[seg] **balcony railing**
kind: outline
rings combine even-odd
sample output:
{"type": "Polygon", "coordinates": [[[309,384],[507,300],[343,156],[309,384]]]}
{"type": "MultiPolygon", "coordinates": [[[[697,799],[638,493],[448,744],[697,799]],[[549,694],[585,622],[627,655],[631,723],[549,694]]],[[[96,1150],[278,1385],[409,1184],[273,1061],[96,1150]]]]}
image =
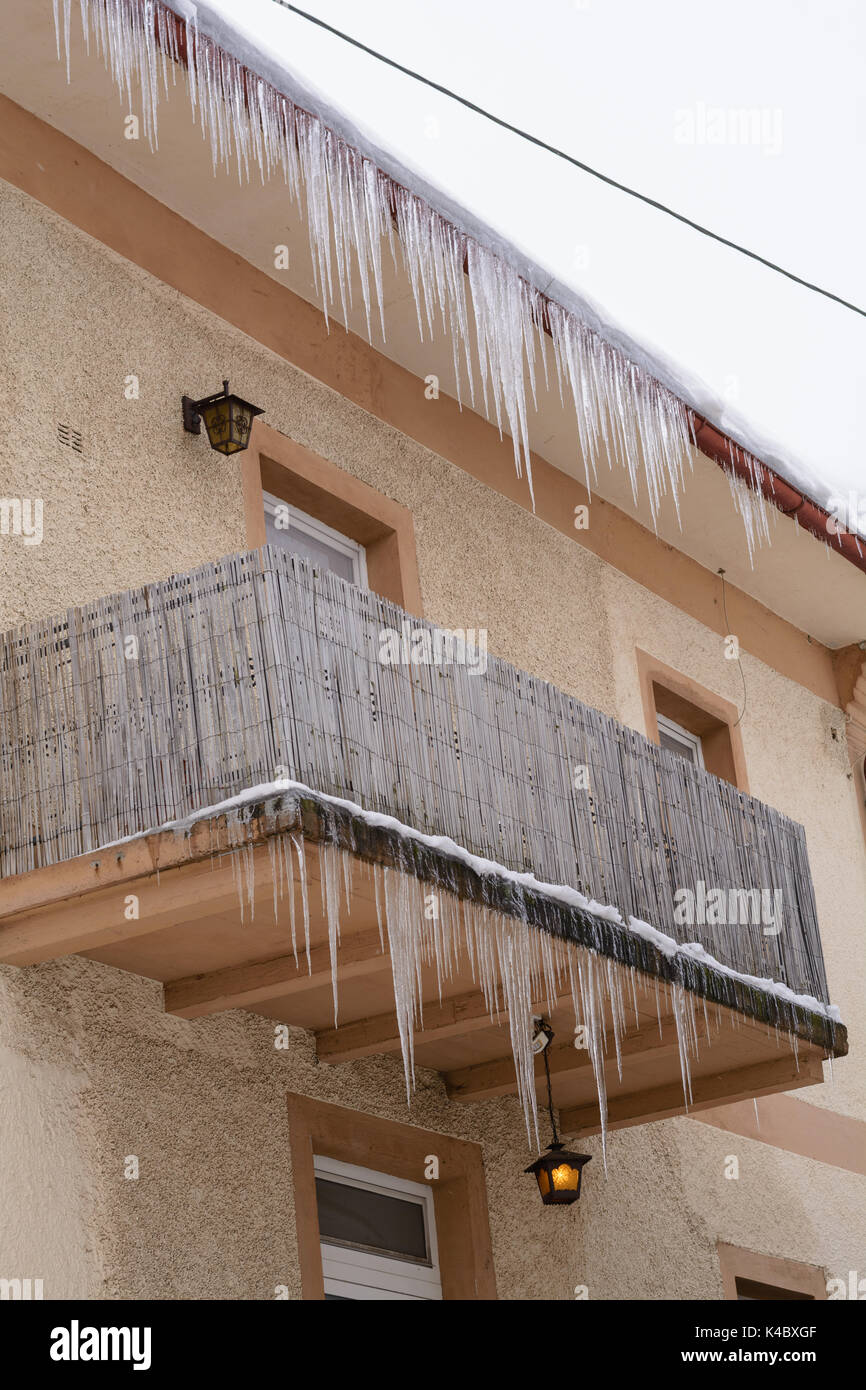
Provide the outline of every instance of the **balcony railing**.
{"type": "Polygon", "coordinates": [[[262,783],[288,778],[392,816],[420,831],[450,837],[476,854],[549,883],[566,884],[683,942],[698,941],[723,964],[827,1001],[827,988],[803,828],[783,815],[550,685],[503,662],[448,641],[434,625],[410,619],[399,607],[271,547],[206,564],[193,572],[96,601],[0,638],[0,873],[17,875],[169,822],[262,783]],[[701,893],[701,885],[746,908],[737,921],[677,924],[677,890],[701,893]],[[761,891],[773,905],[772,922],[756,910],[761,891]]]}

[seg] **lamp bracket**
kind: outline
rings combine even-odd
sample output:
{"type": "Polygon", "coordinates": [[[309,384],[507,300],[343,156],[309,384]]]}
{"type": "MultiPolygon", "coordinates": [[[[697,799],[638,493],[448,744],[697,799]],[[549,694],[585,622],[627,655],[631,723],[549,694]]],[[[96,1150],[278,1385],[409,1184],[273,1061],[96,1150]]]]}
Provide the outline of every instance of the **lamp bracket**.
{"type": "Polygon", "coordinates": [[[184,395],[182,399],[183,423],[184,429],[188,432],[195,434],[201,434],[201,418],[198,412],[197,407],[199,403],[188,396],[184,395]]]}
{"type": "Polygon", "coordinates": [[[545,1021],[543,1017],[538,1015],[532,1015],[533,1031],[531,1042],[532,1054],[537,1055],[545,1051],[552,1041],[554,1036],[553,1030],[549,1023],[545,1021]]]}

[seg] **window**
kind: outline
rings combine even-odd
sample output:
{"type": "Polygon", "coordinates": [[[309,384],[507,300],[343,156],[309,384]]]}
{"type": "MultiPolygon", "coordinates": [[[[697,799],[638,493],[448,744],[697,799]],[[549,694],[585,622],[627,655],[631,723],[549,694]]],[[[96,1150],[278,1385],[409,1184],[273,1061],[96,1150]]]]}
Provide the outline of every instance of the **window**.
{"type": "Polygon", "coordinates": [[[733,1301],[818,1301],[827,1299],[827,1284],[825,1271],[820,1267],[719,1242],[717,1248],[724,1299],[733,1301]]]}
{"type": "Polygon", "coordinates": [[[814,1301],[814,1295],[810,1293],[797,1291],[786,1287],[766,1284],[762,1282],[735,1276],[736,1298],[741,1301],[756,1301],[760,1300],[777,1301],[814,1301]]]}
{"type": "Polygon", "coordinates": [[[365,548],[361,544],[272,494],[263,493],[267,542],[282,547],[306,558],[360,587],[368,587],[365,548]]]}
{"type": "Polygon", "coordinates": [[[303,538],[325,540],[331,564],[341,573],[355,569],[354,583],[396,603],[414,615],[423,614],[412,513],[404,506],[374,489],[335,463],[324,458],[263,423],[261,416],[256,423],[256,447],[242,452],[241,463],[248,549],[255,549],[269,542],[299,548],[303,538]],[[291,509],[280,516],[290,522],[288,529],[277,528],[275,510],[282,503],[291,509]],[[309,531],[310,521],[321,523],[314,538],[309,531]],[[297,523],[304,517],[308,527],[292,526],[292,512],[297,523]]]}
{"type": "Polygon", "coordinates": [[[318,1155],[314,1159],[316,1198],[326,1301],[442,1299],[432,1192],[427,1186],[318,1155]]]}
{"type": "Polygon", "coordinates": [[[691,732],[662,714],[656,713],[660,745],[700,767],[704,768],[702,741],[699,735],[691,732]]]}
{"type": "Polygon", "coordinates": [[[738,708],[736,704],[701,686],[690,677],[668,666],[650,654],[636,649],[637,666],[647,735],[664,747],[745,792],[749,790],[738,708]]]}
{"type": "Polygon", "coordinates": [[[436,1132],[290,1093],[286,1096],[299,1261],[305,1300],[414,1298],[471,1301],[496,1299],[496,1291],[483,1159],[480,1145],[436,1132]],[[419,1244],[410,1247],[406,1227],[417,1236],[418,1213],[402,1213],[401,1234],[375,1227],[374,1241],[344,1227],[340,1236],[329,1215],[321,1217],[327,1236],[323,1236],[318,1217],[317,1178],[327,1182],[340,1179],[365,1183],[383,1196],[425,1203],[426,1260],[419,1263],[419,1244]],[[438,1177],[425,1181],[431,1154],[438,1158],[438,1177]],[[406,1286],[386,1289],[383,1280],[406,1280],[406,1286]]]}

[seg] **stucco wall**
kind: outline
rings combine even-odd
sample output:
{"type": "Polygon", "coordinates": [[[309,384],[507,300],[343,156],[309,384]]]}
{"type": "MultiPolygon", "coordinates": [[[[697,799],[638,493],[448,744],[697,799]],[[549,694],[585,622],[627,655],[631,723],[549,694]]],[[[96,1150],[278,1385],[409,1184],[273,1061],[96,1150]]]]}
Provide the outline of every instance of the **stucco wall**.
{"type": "MultiPolygon", "coordinates": [[[[206,394],[227,374],[248,397],[267,406],[267,422],[408,507],[413,513],[425,614],[448,626],[487,627],[490,649],[641,729],[643,720],[634,652],[637,645],[741,705],[740,671],[724,658],[718,636],[440,457],[401,435],[112,253],[5,184],[0,209],[0,382],[2,495],[44,498],[44,544],[0,538],[0,621],[5,627],[245,546],[240,470],[180,427],[180,396],[206,394]],[[57,442],[60,421],[82,432],[81,454],[57,442]],[[139,399],[125,399],[125,381],[138,376],[139,399]]],[[[268,1022],[239,1012],[191,1023],[163,1015],[158,986],[93,962],[75,959],[1,973],[0,1166],[13,1216],[1,1226],[0,1275],[45,1278],[46,1296],[269,1297],[278,1283],[298,1291],[284,1093],[293,1090],[393,1118],[407,1118],[399,1060],[375,1060],[331,1069],[316,1065],[311,1038],[298,1031],[288,1052],[276,1052],[268,1022]],[[127,1154],[140,1158],[139,1180],[122,1177],[127,1154]]],[[[462,1107],[447,1102],[439,1077],[422,1074],[411,1117],[419,1125],[478,1141],[484,1149],[499,1296],[562,1296],[584,1283],[593,1297],[719,1297],[716,1239],[826,1266],[832,1274],[862,1268],[866,1179],[683,1119],[611,1136],[607,1180],[595,1139],[585,1198],[572,1212],[545,1212],[522,1169],[528,1158],[522,1120],[513,1099],[462,1107]],[[724,1179],[725,1157],[739,1155],[741,1178],[724,1179]]],[[[862,906],[866,893],[862,838],[844,753],[843,715],[750,655],[743,657],[749,708],[742,727],[752,791],[806,825],[832,993],[850,1027],[852,1056],[837,1065],[833,1084],[799,1093],[801,1099],[851,1115],[864,1114],[862,906]]]]}

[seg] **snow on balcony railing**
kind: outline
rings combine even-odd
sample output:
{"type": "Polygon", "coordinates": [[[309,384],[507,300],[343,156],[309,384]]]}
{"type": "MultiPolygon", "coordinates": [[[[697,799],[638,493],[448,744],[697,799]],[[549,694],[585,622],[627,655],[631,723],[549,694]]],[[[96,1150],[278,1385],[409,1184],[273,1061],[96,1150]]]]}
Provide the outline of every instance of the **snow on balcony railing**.
{"type": "Polygon", "coordinates": [[[9,876],[64,860],[223,801],[250,787],[284,777],[392,816],[426,834],[447,836],[473,853],[550,883],[566,885],[684,943],[699,941],[715,959],[747,975],[781,981],[797,993],[828,1000],[804,831],[790,819],[541,680],[467,646],[389,602],[268,546],[86,605],[0,637],[0,874],[9,876]]]}

